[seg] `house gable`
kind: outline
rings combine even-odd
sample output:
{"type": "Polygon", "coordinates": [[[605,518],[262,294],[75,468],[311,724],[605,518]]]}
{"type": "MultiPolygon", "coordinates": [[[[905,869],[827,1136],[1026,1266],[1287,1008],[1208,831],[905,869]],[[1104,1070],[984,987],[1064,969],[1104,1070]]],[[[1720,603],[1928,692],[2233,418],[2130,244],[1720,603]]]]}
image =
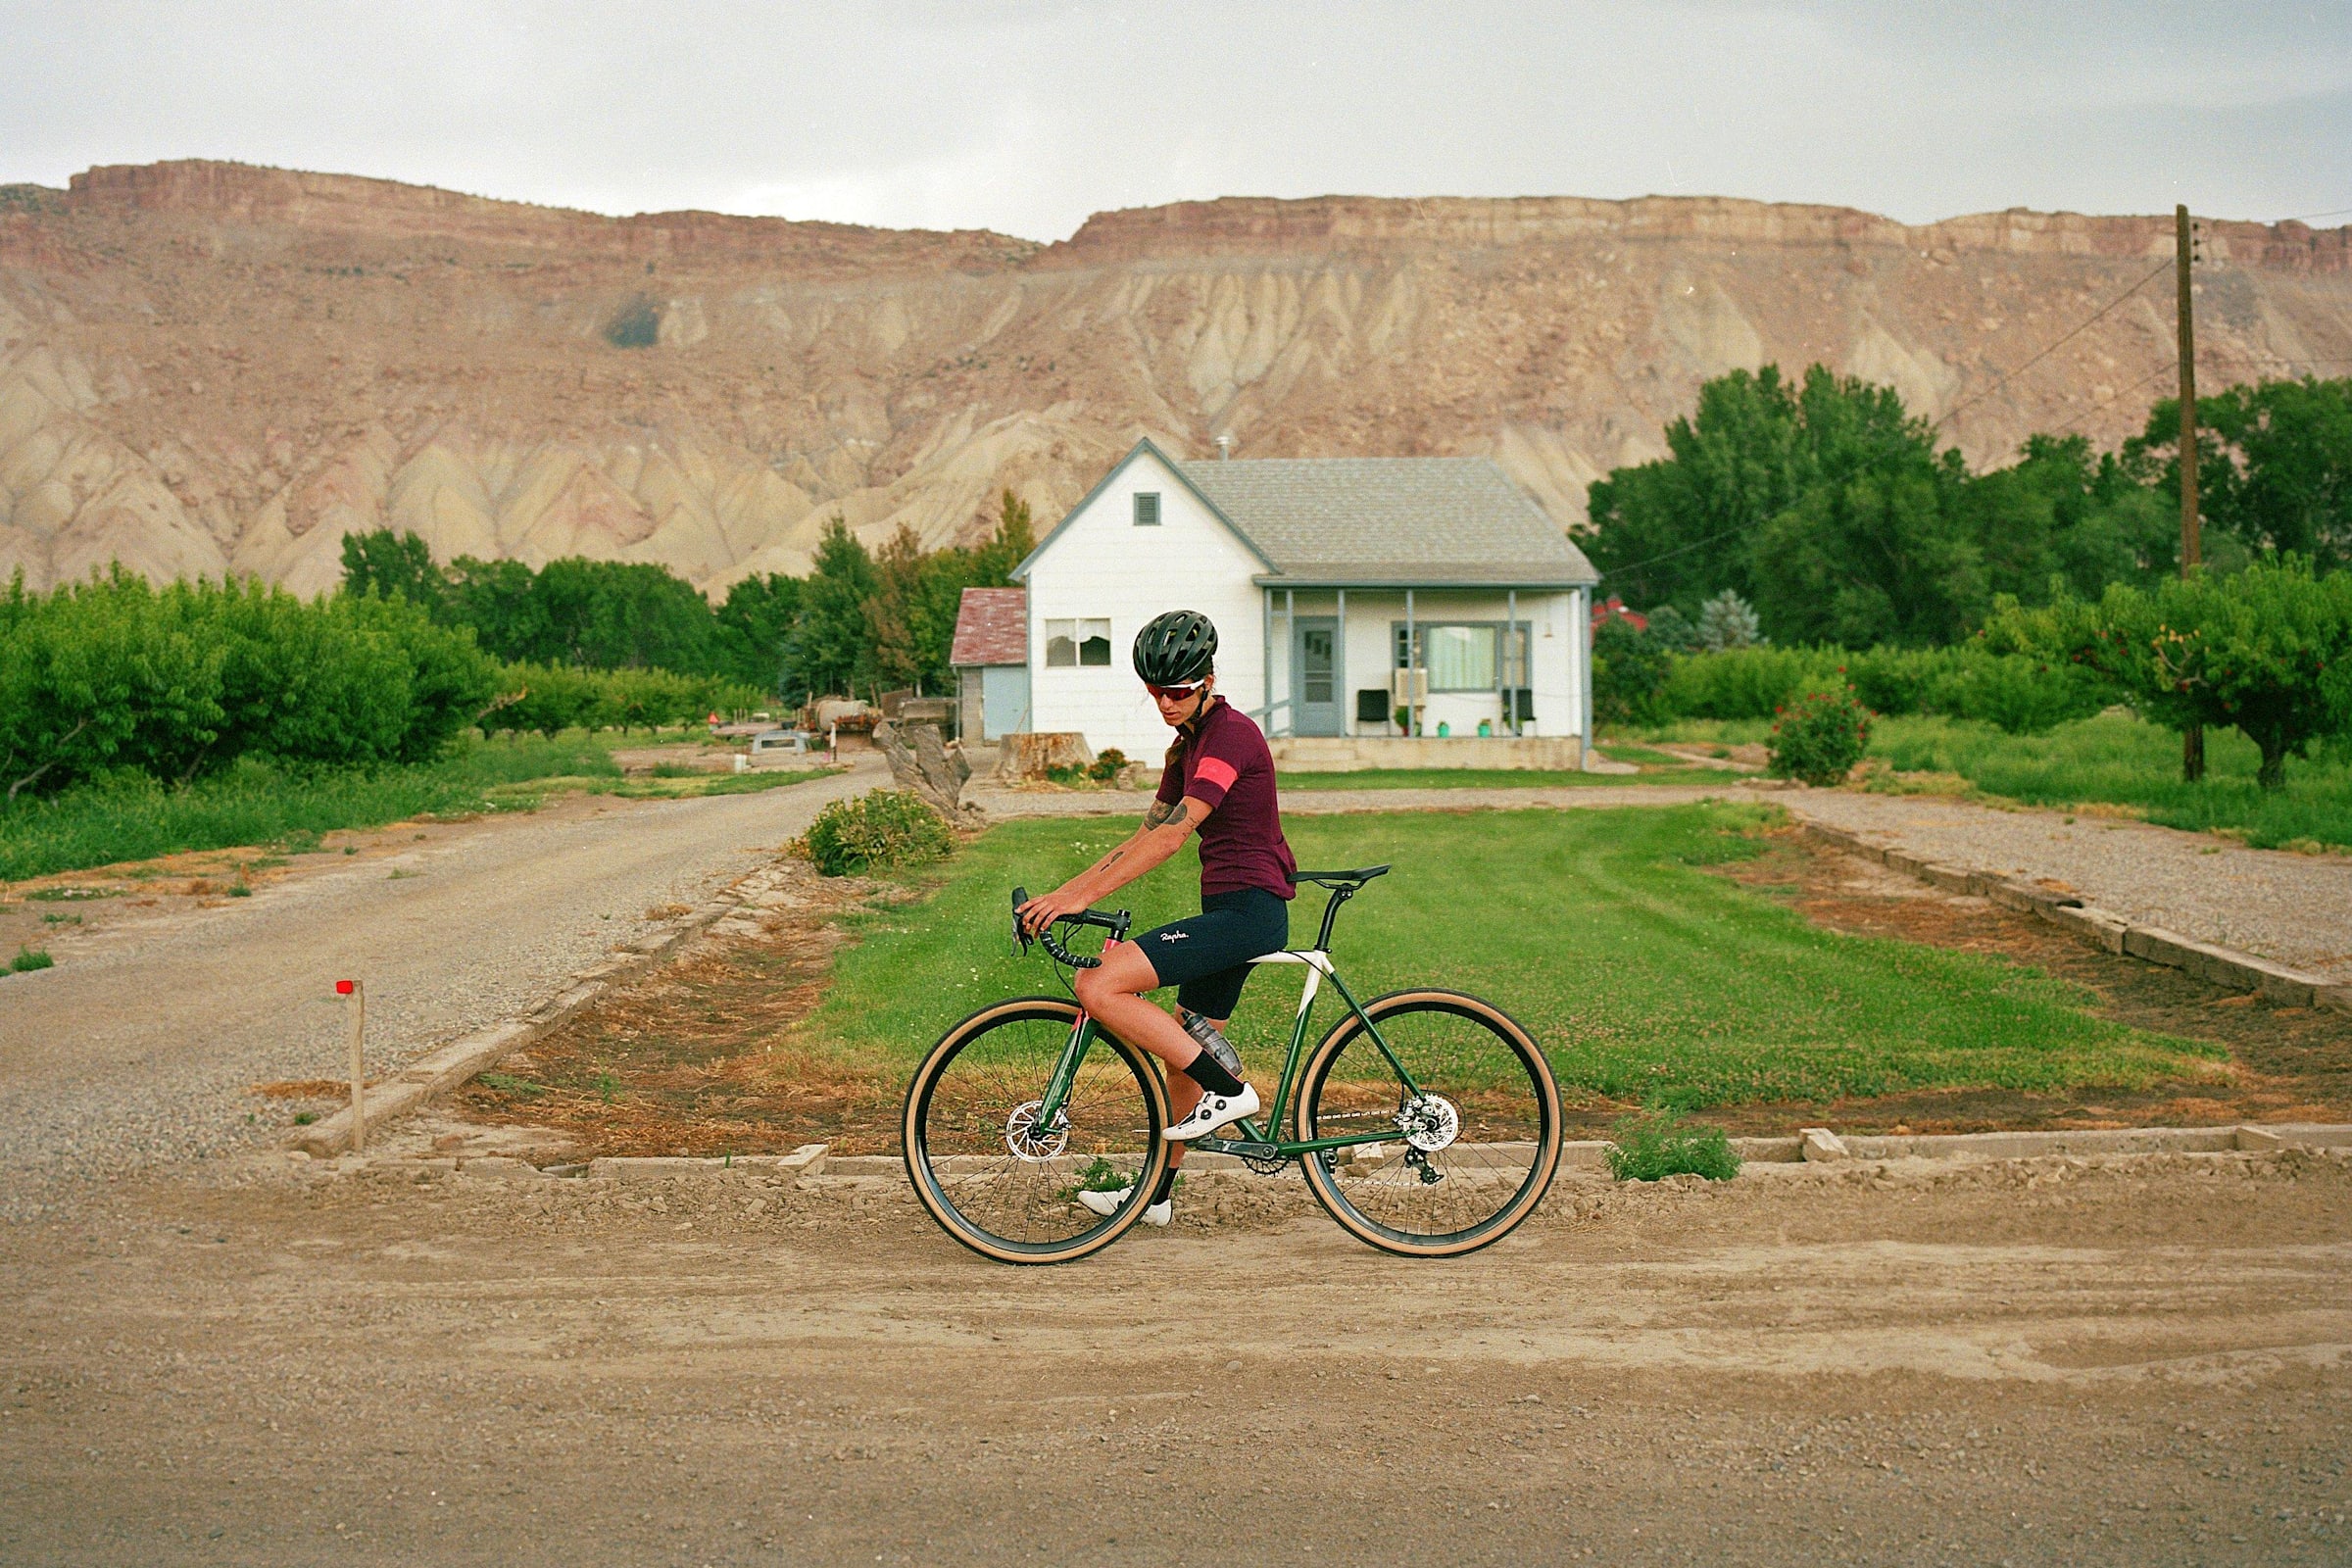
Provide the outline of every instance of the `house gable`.
{"type": "Polygon", "coordinates": [[[1131,465],[1148,460],[1165,474],[1169,485],[1180,488],[1236,539],[1255,561],[1257,570],[1270,572],[1278,569],[1263,550],[1185,474],[1184,469],[1147,438],[1143,438],[1064,516],[1009,574],[1017,581],[1026,581],[1031,567],[1057,543],[1072,525],[1109,492],[1135,489],[1120,485],[1131,465]]]}

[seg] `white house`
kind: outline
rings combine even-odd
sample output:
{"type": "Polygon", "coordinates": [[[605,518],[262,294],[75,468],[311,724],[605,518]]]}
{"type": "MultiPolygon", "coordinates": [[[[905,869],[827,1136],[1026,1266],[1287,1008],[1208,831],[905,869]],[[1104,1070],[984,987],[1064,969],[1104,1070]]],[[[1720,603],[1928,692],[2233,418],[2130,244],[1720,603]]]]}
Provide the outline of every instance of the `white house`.
{"type": "Polygon", "coordinates": [[[1580,767],[1590,740],[1590,595],[1597,574],[1561,528],[1487,459],[1303,459],[1175,462],[1147,439],[1138,443],[1013,572],[1025,585],[1031,731],[1081,731],[1096,748],[1116,747],[1141,760],[1157,758],[1169,737],[1128,663],[1133,636],[1151,616],[1178,607],[1202,611],[1219,627],[1218,688],[1262,723],[1285,766],[1448,765],[1580,767]]]}

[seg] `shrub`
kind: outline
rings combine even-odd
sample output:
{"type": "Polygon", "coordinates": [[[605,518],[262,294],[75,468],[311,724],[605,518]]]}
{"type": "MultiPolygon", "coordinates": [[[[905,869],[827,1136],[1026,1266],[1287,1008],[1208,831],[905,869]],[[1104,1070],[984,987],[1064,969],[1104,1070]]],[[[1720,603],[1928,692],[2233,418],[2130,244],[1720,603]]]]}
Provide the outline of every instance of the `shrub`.
{"type": "Polygon", "coordinates": [[[28,972],[52,967],[55,961],[46,951],[34,950],[22,946],[10,964],[11,972],[28,972]]]}
{"type": "Polygon", "coordinates": [[[1808,683],[1830,673],[1840,656],[1807,650],[1755,647],[1695,655],[1675,662],[1660,699],[1666,711],[1678,717],[1725,719],[1769,718],[1808,683]]]}
{"type": "Polygon", "coordinates": [[[1087,776],[1094,781],[1107,783],[1113,781],[1128,764],[1128,760],[1118,748],[1104,748],[1086,769],[1087,776]]]}
{"type": "Polygon", "coordinates": [[[1592,647],[1592,696],[1595,717],[1603,723],[1638,723],[1663,716],[1662,696],[1674,664],[1672,653],[1664,642],[1612,613],[1594,629],[1592,647]]]}
{"type": "Polygon", "coordinates": [[[1673,1112],[1656,1111],[1622,1119],[1614,1129],[1615,1140],[1606,1155],[1613,1179],[1652,1181],[1679,1174],[1695,1174],[1709,1180],[1728,1180],[1738,1175],[1741,1162],[1722,1129],[1695,1127],[1673,1112]]]}
{"type": "Polygon", "coordinates": [[[802,849],[822,875],[838,876],[945,858],[955,848],[949,826],[913,792],[875,791],[857,798],[831,803],[820,812],[802,840],[802,849]]]}
{"type": "Polygon", "coordinates": [[[1872,714],[1841,680],[1835,688],[1808,692],[1784,709],[1774,724],[1769,742],[1770,771],[1776,777],[1792,777],[1815,787],[1840,783],[1866,751],[1872,714]]]}
{"type": "Polygon", "coordinates": [[[2044,734],[2063,722],[2090,716],[2106,706],[2107,688],[2085,669],[2030,656],[1993,654],[1981,649],[1952,650],[1945,659],[1947,666],[1918,710],[1990,723],[2010,734],[2044,734]]]}

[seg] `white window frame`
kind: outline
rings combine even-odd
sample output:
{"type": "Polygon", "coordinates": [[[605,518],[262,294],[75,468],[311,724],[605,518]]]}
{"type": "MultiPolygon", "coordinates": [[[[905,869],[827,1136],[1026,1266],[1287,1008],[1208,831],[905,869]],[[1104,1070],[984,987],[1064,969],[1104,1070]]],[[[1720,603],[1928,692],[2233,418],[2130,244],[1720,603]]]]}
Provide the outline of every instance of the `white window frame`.
{"type": "Polygon", "coordinates": [[[1056,617],[1044,620],[1044,662],[1047,667],[1109,667],[1111,663],[1111,620],[1107,617],[1056,617]],[[1090,645],[1101,642],[1101,658],[1087,658],[1090,645]],[[1067,658],[1056,658],[1057,653],[1066,651],[1067,658]],[[1055,646],[1057,640],[1063,645],[1060,651],[1055,646]]]}

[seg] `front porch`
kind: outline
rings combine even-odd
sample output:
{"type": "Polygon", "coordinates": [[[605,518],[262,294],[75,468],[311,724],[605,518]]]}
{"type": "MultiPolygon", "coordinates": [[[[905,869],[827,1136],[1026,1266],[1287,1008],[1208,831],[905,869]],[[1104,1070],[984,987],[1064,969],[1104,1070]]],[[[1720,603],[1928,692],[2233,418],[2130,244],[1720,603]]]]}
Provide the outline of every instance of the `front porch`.
{"type": "Polygon", "coordinates": [[[1369,735],[1334,737],[1275,736],[1268,741],[1277,769],[1292,772],[1350,772],[1374,769],[1436,768],[1582,771],[1585,764],[1585,746],[1582,736],[1439,736],[1369,735]]]}
{"type": "Polygon", "coordinates": [[[1580,769],[1590,744],[1586,589],[1551,585],[1377,584],[1274,586],[1261,580],[1259,689],[1229,692],[1264,728],[1280,765],[1314,772],[1374,767],[1580,769]]]}

